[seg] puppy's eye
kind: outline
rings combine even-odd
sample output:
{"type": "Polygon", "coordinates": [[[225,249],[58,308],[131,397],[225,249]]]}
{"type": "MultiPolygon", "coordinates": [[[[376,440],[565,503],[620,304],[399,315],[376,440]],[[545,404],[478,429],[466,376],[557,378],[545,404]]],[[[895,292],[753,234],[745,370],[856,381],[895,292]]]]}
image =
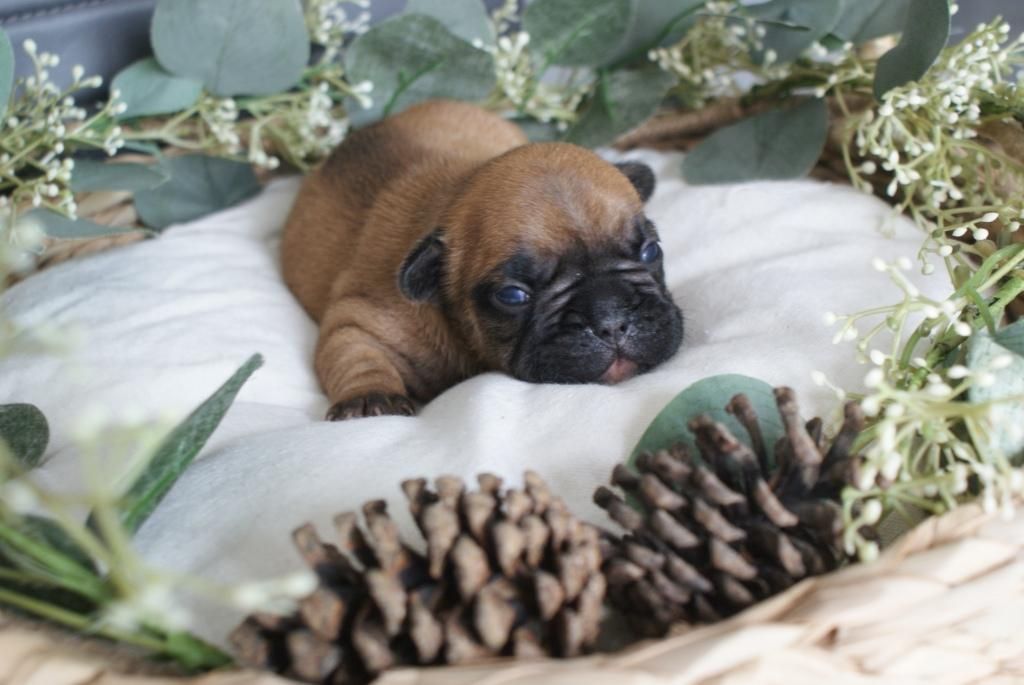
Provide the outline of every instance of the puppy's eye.
{"type": "Polygon", "coordinates": [[[644,245],[641,250],[639,257],[641,262],[648,264],[654,263],[656,261],[662,256],[662,251],[658,242],[651,242],[644,245]]]}
{"type": "Polygon", "coordinates": [[[494,297],[498,303],[507,307],[516,307],[524,305],[530,301],[530,294],[525,290],[516,286],[505,286],[495,292],[494,297]]]}

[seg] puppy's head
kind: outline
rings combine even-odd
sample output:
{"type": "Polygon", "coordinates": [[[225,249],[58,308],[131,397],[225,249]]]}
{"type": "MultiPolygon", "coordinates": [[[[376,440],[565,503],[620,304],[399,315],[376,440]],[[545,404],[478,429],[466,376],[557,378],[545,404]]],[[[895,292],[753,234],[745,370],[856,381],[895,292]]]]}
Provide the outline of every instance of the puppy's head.
{"type": "Polygon", "coordinates": [[[654,225],[644,216],[643,205],[655,188],[652,170],[640,163],[611,164],[583,148],[559,143],[525,145],[491,161],[465,182],[445,216],[444,225],[422,240],[407,257],[399,273],[399,288],[413,301],[432,301],[442,308],[475,354],[486,365],[526,381],[573,383],[599,382],[616,383],[660,364],[674,354],[682,341],[683,319],[665,286],[662,253],[654,225]]]}

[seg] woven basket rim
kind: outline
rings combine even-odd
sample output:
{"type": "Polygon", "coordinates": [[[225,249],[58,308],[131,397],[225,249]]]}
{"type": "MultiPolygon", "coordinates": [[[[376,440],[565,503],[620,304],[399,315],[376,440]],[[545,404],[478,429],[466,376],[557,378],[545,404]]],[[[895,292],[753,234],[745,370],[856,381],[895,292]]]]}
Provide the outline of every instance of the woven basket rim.
{"type": "MultiPolygon", "coordinates": [[[[899,628],[903,651],[922,647],[937,632],[950,627],[933,617],[921,621],[919,614],[930,615],[928,601],[952,593],[984,595],[986,585],[1013,589],[980,602],[973,613],[997,612],[1000,606],[1014,601],[1024,607],[1024,582],[1006,586],[1006,578],[1024,578],[1024,514],[1006,522],[972,504],[920,523],[872,563],[852,565],[832,573],[810,579],[721,623],[692,629],[661,640],[645,641],[616,654],[593,655],[572,660],[498,661],[471,666],[404,669],[387,672],[376,681],[377,685],[482,685],[486,683],[574,683],[632,685],[683,683],[747,682],[823,682],[824,675],[840,682],[895,682],[870,669],[871,659],[853,658],[850,653],[875,632],[884,636],[899,628]],[[757,668],[765,680],[742,680],[757,668]],[[905,597],[893,597],[893,590],[902,590],[905,597]],[[785,665],[785,673],[773,671],[785,665]]],[[[293,682],[268,673],[233,669],[191,678],[166,675],[124,674],[139,665],[119,663],[93,646],[0,614],[0,682],[63,685],[277,685],[293,682]]],[[[956,605],[942,600],[938,613],[948,612],[950,625],[961,618],[956,605]]],[[[1017,666],[1024,670],[1024,641],[1018,641],[1017,666]]],[[[904,683],[918,676],[906,671],[904,683]]]]}

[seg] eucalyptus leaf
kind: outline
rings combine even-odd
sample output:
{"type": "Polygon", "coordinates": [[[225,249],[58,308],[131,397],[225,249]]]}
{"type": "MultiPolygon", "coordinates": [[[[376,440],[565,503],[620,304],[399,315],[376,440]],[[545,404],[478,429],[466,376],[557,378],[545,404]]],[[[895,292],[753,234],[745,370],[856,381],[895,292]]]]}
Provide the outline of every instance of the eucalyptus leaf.
{"type": "Polygon", "coordinates": [[[24,469],[32,469],[39,465],[49,440],[49,426],[44,414],[34,405],[25,403],[0,405],[0,437],[10,450],[13,456],[24,469]]]}
{"type": "Polygon", "coordinates": [[[911,0],[908,10],[901,40],[897,46],[881,57],[877,65],[873,92],[879,100],[889,91],[910,82],[919,80],[933,65],[948,41],[951,30],[951,13],[949,0],[911,0]]]}
{"type": "Polygon", "coordinates": [[[71,189],[75,192],[112,191],[124,191],[133,192],[155,189],[170,179],[169,174],[158,164],[148,164],[109,162],[94,160],[76,160],[70,184],[71,189]]]}
{"type": "Polygon", "coordinates": [[[42,208],[38,208],[31,211],[22,217],[19,221],[30,222],[36,222],[46,235],[53,238],[68,239],[81,239],[120,234],[139,230],[134,227],[111,226],[97,223],[82,218],[72,219],[56,212],[42,208]]]}
{"type": "Polygon", "coordinates": [[[531,142],[550,142],[559,140],[564,135],[560,132],[555,124],[548,122],[543,122],[533,119],[525,118],[527,119],[517,119],[513,121],[526,135],[531,142]]]}
{"type": "Polygon", "coordinates": [[[580,117],[570,129],[565,138],[569,142],[588,147],[597,147],[611,142],[619,135],[636,127],[655,113],[668,91],[675,83],[675,77],[652,64],[635,70],[619,70],[603,75],[597,90],[580,117]]]}
{"type": "MultiPolygon", "coordinates": [[[[998,342],[987,331],[983,330],[971,335],[966,365],[974,372],[995,374],[995,383],[985,386],[978,383],[972,384],[969,390],[969,400],[973,403],[994,402],[984,421],[986,430],[980,435],[972,435],[977,446],[992,451],[997,451],[1009,458],[1018,466],[1024,461],[1024,400],[1018,399],[1024,395],[1024,357],[1013,353],[1011,365],[997,370],[992,369],[994,359],[1010,354],[1009,349],[998,342]]],[[[1003,337],[1013,343],[1015,338],[1019,344],[1018,332],[1003,337]]]]}
{"type": "Polygon", "coordinates": [[[629,0],[535,0],[527,6],[522,19],[524,29],[530,36],[530,49],[540,58],[542,67],[553,65],[582,66],[597,66],[609,62],[617,53],[625,38],[623,29],[631,24],[633,7],[629,0]]]}
{"type": "Polygon", "coordinates": [[[1,121],[6,119],[6,112],[13,86],[15,69],[13,48],[7,34],[0,28],[0,114],[3,118],[1,121]]]}
{"type": "Polygon", "coordinates": [[[994,338],[996,343],[1024,358],[1024,319],[1022,319],[996,332],[994,338]]]}
{"type": "Polygon", "coordinates": [[[158,0],[151,23],[151,40],[154,52],[163,68],[175,75],[199,80],[214,94],[224,97],[239,95],[268,95],[287,90],[299,81],[310,57],[310,44],[299,0],[158,0]]]}
{"type": "Polygon", "coordinates": [[[812,44],[825,38],[833,29],[840,17],[841,7],[841,0],[771,0],[770,2],[748,8],[752,15],[763,20],[763,25],[766,32],[763,42],[766,50],[774,50],[777,63],[787,63],[793,61],[806,51],[812,44]]]}
{"type": "Polygon", "coordinates": [[[715,132],[690,152],[683,164],[684,178],[693,185],[729,183],[758,180],[783,180],[803,177],[814,167],[825,145],[828,129],[828,110],[822,99],[811,99],[789,109],[776,110],[760,114],[715,132]]]}
{"type": "Polygon", "coordinates": [[[173,75],[167,71],[151,56],[135,62],[122,70],[114,78],[110,87],[120,92],[119,98],[126,106],[126,110],[118,115],[118,119],[128,119],[136,117],[174,113],[187,109],[196,103],[202,91],[202,82],[197,79],[173,75]]]}
{"type": "Polygon", "coordinates": [[[351,82],[371,81],[374,85],[372,107],[363,111],[356,105],[350,109],[353,122],[360,125],[402,110],[418,102],[433,98],[445,98],[470,101],[480,100],[489,95],[495,84],[494,61],[492,56],[454,35],[437,19],[423,15],[409,14],[393,18],[379,24],[354,40],[345,53],[345,65],[351,82]]]}
{"type": "MultiPolygon", "coordinates": [[[[251,357],[217,390],[168,435],[158,447],[144,470],[128,489],[119,502],[119,515],[126,530],[133,534],[142,525],[203,447],[228,410],[242,386],[255,370],[263,364],[263,358],[258,354],[251,357]]],[[[90,517],[90,527],[96,527],[94,518],[90,517]]]]}
{"type": "Polygon", "coordinates": [[[161,230],[171,225],[188,221],[234,205],[258,193],[260,185],[250,165],[235,161],[201,155],[189,155],[164,159],[160,164],[162,170],[170,179],[155,188],[136,192],[134,198],[135,206],[143,223],[155,229],[161,230]]]}
{"type": "Polygon", "coordinates": [[[665,449],[677,443],[688,445],[694,455],[699,454],[693,436],[688,427],[689,421],[703,414],[709,415],[712,419],[725,425],[736,438],[750,445],[749,437],[742,425],[724,409],[734,396],[741,393],[747,396],[757,414],[766,446],[773,445],[784,435],[784,428],[775,403],[773,387],[763,381],[742,375],[729,374],[714,376],[698,381],[676,396],[659,414],[647,429],[634,449],[629,461],[631,465],[640,453],[665,449]]]}
{"type": "Polygon", "coordinates": [[[839,20],[833,30],[834,34],[857,45],[873,39],[902,32],[907,21],[910,0],[842,0],[842,9],[839,20]]]}
{"type": "Polygon", "coordinates": [[[487,44],[493,44],[495,40],[494,28],[482,0],[408,0],[405,12],[409,14],[420,14],[436,18],[454,35],[472,44],[475,40],[487,44]]]}
{"type": "Polygon", "coordinates": [[[617,53],[612,61],[616,63],[647,62],[649,50],[665,45],[677,42],[696,21],[697,11],[705,5],[705,0],[677,0],[673,3],[662,0],[635,0],[634,18],[617,53]]]}

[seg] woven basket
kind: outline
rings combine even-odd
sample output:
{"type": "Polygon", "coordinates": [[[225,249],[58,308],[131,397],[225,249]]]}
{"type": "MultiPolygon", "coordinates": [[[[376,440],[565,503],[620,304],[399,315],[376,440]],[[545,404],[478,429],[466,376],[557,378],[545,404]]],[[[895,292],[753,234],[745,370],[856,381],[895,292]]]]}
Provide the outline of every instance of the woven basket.
{"type": "MultiPolygon", "coordinates": [[[[589,685],[822,685],[901,685],[911,683],[954,685],[1024,682],[1024,514],[1007,522],[972,505],[921,524],[871,564],[852,566],[829,575],[807,580],[725,622],[634,647],[620,654],[563,661],[512,662],[502,661],[471,667],[400,670],[385,674],[376,685],[506,685],[532,683],[551,685],[582,683],[589,685]]],[[[112,655],[0,617],[0,683],[54,685],[279,685],[290,682],[262,672],[228,671],[191,679],[146,675],[122,675],[130,663],[123,653],[112,655]]]]}
{"type": "MultiPolygon", "coordinates": [[[[400,670],[383,675],[377,685],[486,685],[521,683],[608,685],[756,684],[761,685],[862,685],[1024,683],[1024,513],[1008,523],[969,505],[943,517],[925,521],[870,565],[856,565],[826,576],[810,579],[730,620],[631,648],[623,653],[565,661],[516,662],[502,661],[471,667],[400,670]]],[[[227,671],[194,678],[159,669],[136,652],[79,637],[0,613],[0,685],[281,685],[290,682],[270,674],[247,671],[227,671]]],[[[689,149],[717,129],[755,113],[738,101],[726,101],[700,112],[667,112],[618,140],[617,148],[689,149]]],[[[95,193],[80,199],[80,214],[96,222],[124,226],[138,225],[130,196],[124,193],[95,193]]],[[[141,231],[105,238],[51,243],[37,268],[142,239],[147,235],[141,231]]],[[[847,182],[835,136],[812,174],[827,181],[847,182]]],[[[1024,300],[1017,301],[1019,311],[1024,312],[1024,300]]],[[[1014,131],[1015,144],[1024,139],[1014,131]]]]}

